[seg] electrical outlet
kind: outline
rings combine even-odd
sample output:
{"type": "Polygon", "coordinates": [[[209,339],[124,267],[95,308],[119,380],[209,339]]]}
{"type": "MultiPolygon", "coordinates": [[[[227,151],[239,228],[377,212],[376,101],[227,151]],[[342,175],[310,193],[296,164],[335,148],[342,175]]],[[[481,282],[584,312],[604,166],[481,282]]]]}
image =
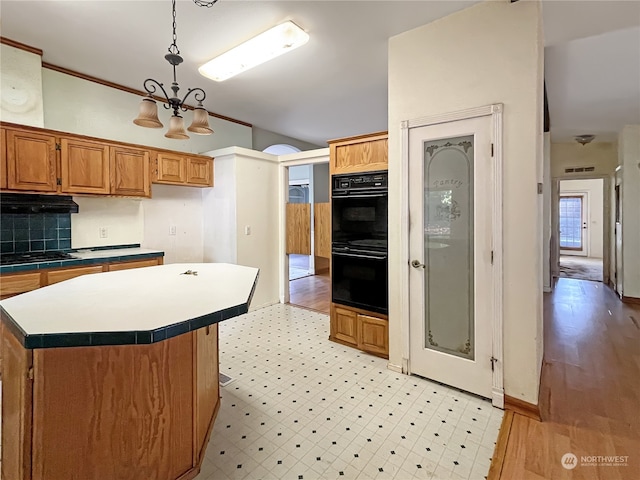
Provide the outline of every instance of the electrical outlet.
{"type": "Polygon", "coordinates": [[[169,229],[169,235],[175,236],[177,233],[177,227],[175,225],[171,225],[169,229]]]}
{"type": "Polygon", "coordinates": [[[100,227],[99,230],[99,234],[100,238],[108,238],[108,228],[106,227],[100,227]]]}

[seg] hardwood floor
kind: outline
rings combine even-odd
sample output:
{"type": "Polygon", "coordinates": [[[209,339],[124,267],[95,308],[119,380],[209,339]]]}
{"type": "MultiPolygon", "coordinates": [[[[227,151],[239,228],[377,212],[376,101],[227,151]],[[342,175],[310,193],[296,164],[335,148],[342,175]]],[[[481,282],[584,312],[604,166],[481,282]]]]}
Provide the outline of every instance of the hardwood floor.
{"type": "Polygon", "coordinates": [[[545,349],[539,401],[542,423],[518,414],[505,415],[501,432],[507,437],[503,464],[498,468],[492,465],[489,480],[523,480],[558,479],[637,480],[640,476],[640,328],[640,305],[623,304],[612,290],[600,283],[564,278],[560,278],[553,293],[545,295],[545,349]],[[560,460],[567,453],[573,453],[577,458],[573,469],[564,468],[560,460]],[[611,466],[611,460],[594,458],[598,456],[618,456],[627,465],[611,466]]]}
{"type": "Polygon", "coordinates": [[[330,311],[331,294],[330,283],[330,277],[327,271],[327,273],[305,277],[290,281],[290,304],[310,309],[316,311],[324,313],[328,315],[330,311]]]}

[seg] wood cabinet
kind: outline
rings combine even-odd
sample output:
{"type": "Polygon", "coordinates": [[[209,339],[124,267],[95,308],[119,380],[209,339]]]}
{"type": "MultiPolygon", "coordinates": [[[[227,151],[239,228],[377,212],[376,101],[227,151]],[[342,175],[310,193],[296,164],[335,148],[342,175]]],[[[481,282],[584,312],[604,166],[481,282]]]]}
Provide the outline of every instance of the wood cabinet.
{"type": "Polygon", "coordinates": [[[213,187],[213,158],[206,156],[174,152],[90,137],[3,122],[0,149],[0,189],[20,192],[151,197],[151,183],[202,187],[213,187]]]}
{"type": "Polygon", "coordinates": [[[73,268],[49,270],[44,273],[43,285],[49,285],[87,274],[100,273],[104,271],[104,265],[94,265],[92,266],[84,266],[73,268]]]}
{"type": "Polygon", "coordinates": [[[135,268],[139,268],[160,265],[162,265],[163,261],[162,257],[158,257],[156,258],[123,262],[113,263],[108,264],[105,271],[117,271],[135,268]]]}
{"type": "Polygon", "coordinates": [[[7,170],[6,147],[6,131],[3,127],[0,131],[0,189],[7,189],[7,170]]]}
{"type": "Polygon", "coordinates": [[[329,141],[330,151],[330,171],[331,175],[336,174],[375,171],[388,169],[388,135],[386,131],[377,133],[352,137],[329,141]]]}
{"type": "Polygon", "coordinates": [[[0,276],[0,299],[4,299],[16,295],[40,288],[41,286],[41,272],[32,272],[30,273],[5,274],[0,276]]]}
{"type": "Polygon", "coordinates": [[[110,182],[109,145],[102,143],[63,138],[60,140],[61,150],[61,173],[62,193],[99,194],[110,194],[110,182]]]}
{"type": "Polygon", "coordinates": [[[213,424],[211,420],[211,412],[214,412],[220,398],[218,344],[218,324],[196,330],[193,334],[195,338],[196,352],[195,392],[197,408],[196,415],[196,444],[206,446],[210,435],[213,424]]]}
{"type": "Polygon", "coordinates": [[[149,151],[119,146],[112,146],[110,149],[110,155],[111,193],[115,195],[147,197],[151,197],[150,166],[150,156],[149,151]]]}
{"type": "Polygon", "coordinates": [[[332,303],[330,318],[330,340],[356,348],[381,357],[388,358],[388,316],[352,307],[332,303]]]}
{"type": "Polygon", "coordinates": [[[57,192],[57,187],[56,137],[51,134],[10,129],[6,129],[7,188],[11,190],[42,192],[57,192]]]}
{"type": "Polygon", "coordinates": [[[213,158],[204,156],[190,156],[171,153],[159,152],[156,154],[155,169],[155,173],[153,183],[163,184],[192,186],[203,187],[209,187],[213,186],[213,158]]]}

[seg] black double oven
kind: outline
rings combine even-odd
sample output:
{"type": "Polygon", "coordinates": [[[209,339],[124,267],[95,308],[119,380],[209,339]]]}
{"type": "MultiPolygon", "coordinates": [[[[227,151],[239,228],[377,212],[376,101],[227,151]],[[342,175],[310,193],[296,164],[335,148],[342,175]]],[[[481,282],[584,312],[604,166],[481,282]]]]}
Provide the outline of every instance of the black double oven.
{"type": "Polygon", "coordinates": [[[388,200],[387,171],[337,175],[332,176],[332,302],[384,314],[388,314],[388,251],[387,242],[388,220],[388,200]]]}

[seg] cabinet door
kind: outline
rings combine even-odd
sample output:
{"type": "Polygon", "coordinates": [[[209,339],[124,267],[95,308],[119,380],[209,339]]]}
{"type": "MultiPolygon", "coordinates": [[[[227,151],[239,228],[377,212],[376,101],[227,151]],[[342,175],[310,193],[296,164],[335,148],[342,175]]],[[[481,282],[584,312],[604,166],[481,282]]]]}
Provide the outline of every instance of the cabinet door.
{"type": "Polygon", "coordinates": [[[47,272],[47,278],[46,285],[50,285],[86,274],[99,273],[103,271],[103,266],[98,264],[97,266],[93,266],[73,268],[66,269],[54,270],[47,272]]]}
{"type": "Polygon", "coordinates": [[[211,425],[216,405],[219,400],[218,331],[218,324],[208,326],[194,331],[196,347],[196,363],[195,367],[196,395],[197,402],[196,409],[196,445],[203,445],[211,425]]]}
{"type": "Polygon", "coordinates": [[[41,274],[39,273],[5,274],[0,277],[0,299],[6,298],[40,288],[41,284],[41,274]]]}
{"type": "Polygon", "coordinates": [[[109,159],[109,146],[102,143],[63,138],[61,142],[61,165],[62,193],[83,193],[110,194],[109,159]]]}
{"type": "Polygon", "coordinates": [[[338,143],[330,145],[330,166],[331,174],[363,172],[369,171],[384,170],[388,168],[388,145],[387,134],[379,135],[366,139],[359,139],[352,142],[342,144],[338,143]]]}
{"type": "Polygon", "coordinates": [[[7,143],[6,140],[6,129],[0,129],[0,184],[0,189],[7,189],[7,171],[6,148],[7,143]]]}
{"type": "Polygon", "coordinates": [[[151,266],[162,265],[163,261],[161,256],[157,258],[119,263],[108,264],[108,271],[117,271],[135,268],[139,268],[151,266]]]}
{"type": "Polygon", "coordinates": [[[115,195],[120,195],[150,197],[150,159],[148,151],[121,147],[111,146],[110,151],[111,193],[115,195]]]}
{"type": "Polygon", "coordinates": [[[384,356],[388,356],[388,321],[384,319],[362,314],[358,314],[358,323],[359,327],[358,338],[358,348],[367,352],[384,356]]]}
{"type": "Polygon", "coordinates": [[[193,158],[189,157],[187,160],[187,175],[186,182],[189,184],[207,186],[213,186],[213,163],[212,159],[202,158],[193,158]]]}
{"type": "Polygon", "coordinates": [[[57,188],[56,163],[56,145],[54,136],[25,131],[7,129],[6,133],[7,189],[49,192],[56,192],[57,188]]]}
{"type": "Polygon", "coordinates": [[[167,153],[157,153],[157,183],[185,183],[186,179],[186,174],[185,157],[167,153]]]}
{"type": "Polygon", "coordinates": [[[333,306],[333,315],[331,315],[331,336],[336,339],[356,346],[358,345],[358,322],[357,313],[353,311],[333,306]]]}

